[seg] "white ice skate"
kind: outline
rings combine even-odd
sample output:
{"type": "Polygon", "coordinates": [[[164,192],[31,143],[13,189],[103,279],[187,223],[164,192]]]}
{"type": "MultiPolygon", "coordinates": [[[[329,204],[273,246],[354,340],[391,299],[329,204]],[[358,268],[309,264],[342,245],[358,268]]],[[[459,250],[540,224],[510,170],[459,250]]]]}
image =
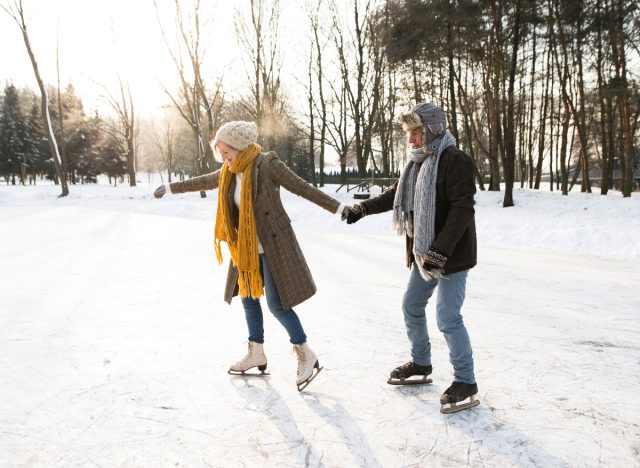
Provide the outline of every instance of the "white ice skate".
{"type": "Polygon", "coordinates": [[[294,351],[296,352],[298,363],[296,383],[298,387],[298,391],[304,390],[318,374],[323,368],[319,366],[319,362],[315,353],[311,350],[306,342],[300,345],[294,345],[294,351]]]}
{"type": "Polygon", "coordinates": [[[266,371],[267,365],[267,360],[263,348],[263,344],[251,341],[248,341],[248,353],[241,360],[230,366],[228,373],[234,375],[269,375],[266,371]],[[257,367],[260,373],[247,373],[246,371],[256,367],[257,367]]]}

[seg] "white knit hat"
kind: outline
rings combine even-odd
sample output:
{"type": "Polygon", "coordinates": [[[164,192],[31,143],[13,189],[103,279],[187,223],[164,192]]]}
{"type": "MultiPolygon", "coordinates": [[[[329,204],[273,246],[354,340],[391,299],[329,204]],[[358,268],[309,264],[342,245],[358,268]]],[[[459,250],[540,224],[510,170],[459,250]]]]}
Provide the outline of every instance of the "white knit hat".
{"type": "Polygon", "coordinates": [[[211,144],[213,148],[218,142],[222,142],[239,151],[243,150],[251,144],[255,143],[257,138],[257,127],[254,122],[240,121],[232,121],[222,125],[218,130],[211,144]]]}

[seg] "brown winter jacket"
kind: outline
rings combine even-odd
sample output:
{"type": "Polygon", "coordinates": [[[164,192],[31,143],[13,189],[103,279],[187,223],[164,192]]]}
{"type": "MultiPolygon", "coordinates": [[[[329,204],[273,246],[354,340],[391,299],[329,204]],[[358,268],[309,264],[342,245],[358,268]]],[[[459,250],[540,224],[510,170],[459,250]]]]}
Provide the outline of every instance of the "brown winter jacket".
{"type": "MultiPolygon", "coordinates": [[[[443,151],[438,165],[436,191],[435,238],[431,247],[447,256],[444,273],[446,275],[469,269],[477,264],[477,251],[476,232],[474,214],[474,195],[476,191],[474,179],[475,168],[473,160],[467,155],[456,147],[449,147],[443,151]]],[[[394,186],[377,197],[362,202],[369,214],[381,213],[392,209],[398,182],[394,186]]],[[[406,260],[409,269],[414,262],[412,237],[406,236],[406,260]]]]}
{"type": "MultiPolygon", "coordinates": [[[[341,203],[315,188],[299,177],[282,162],[274,152],[258,155],[254,163],[253,180],[253,193],[254,211],[258,236],[284,308],[289,309],[301,303],[315,294],[316,286],[296,238],[289,218],[281,202],[279,190],[281,186],[293,193],[335,214],[341,203]]],[[[220,169],[218,171],[184,181],[170,184],[172,193],[178,193],[216,189],[219,184],[220,169]]],[[[225,301],[229,303],[238,292],[238,271],[230,260],[224,296],[225,301]]],[[[237,209],[234,203],[235,178],[233,178],[227,196],[234,222],[237,222],[237,209]]]]}

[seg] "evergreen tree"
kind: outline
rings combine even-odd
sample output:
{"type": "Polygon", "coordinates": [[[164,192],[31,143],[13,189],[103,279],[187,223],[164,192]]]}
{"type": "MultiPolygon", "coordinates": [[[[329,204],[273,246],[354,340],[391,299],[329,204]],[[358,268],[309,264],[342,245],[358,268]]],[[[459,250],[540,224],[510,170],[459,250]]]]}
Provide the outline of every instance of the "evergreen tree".
{"type": "Polygon", "coordinates": [[[21,173],[21,169],[22,165],[26,164],[24,141],[26,134],[25,121],[19,103],[19,94],[14,85],[10,84],[5,87],[4,97],[2,101],[2,110],[0,114],[0,172],[5,179],[15,185],[16,181],[16,175],[21,173]]]}
{"type": "Polygon", "coordinates": [[[40,116],[39,98],[31,91],[31,106],[26,119],[26,125],[25,152],[28,156],[29,164],[29,183],[36,183],[38,174],[45,174],[50,181],[54,179],[54,170],[48,150],[47,145],[47,138],[42,126],[42,120],[40,116]]]}
{"type": "Polygon", "coordinates": [[[71,175],[71,179],[81,183],[95,183],[100,172],[100,162],[98,146],[101,139],[101,122],[100,117],[96,116],[90,119],[85,119],[78,122],[74,128],[70,128],[70,133],[66,145],[67,163],[67,167],[71,175]]]}
{"type": "Polygon", "coordinates": [[[117,184],[117,178],[123,178],[126,173],[126,151],[120,139],[109,133],[105,133],[103,138],[98,148],[99,166],[100,172],[107,174],[110,184],[113,178],[114,185],[117,184]]]}
{"type": "Polygon", "coordinates": [[[63,166],[67,172],[69,181],[74,184],[77,182],[77,161],[73,162],[73,157],[78,155],[70,155],[68,145],[78,144],[76,139],[78,130],[83,127],[87,118],[85,114],[82,100],[76,95],[74,86],[69,84],[60,96],[61,103],[58,103],[58,94],[56,89],[52,87],[48,90],[51,97],[51,104],[50,109],[52,122],[55,136],[60,143],[60,150],[63,166]]]}

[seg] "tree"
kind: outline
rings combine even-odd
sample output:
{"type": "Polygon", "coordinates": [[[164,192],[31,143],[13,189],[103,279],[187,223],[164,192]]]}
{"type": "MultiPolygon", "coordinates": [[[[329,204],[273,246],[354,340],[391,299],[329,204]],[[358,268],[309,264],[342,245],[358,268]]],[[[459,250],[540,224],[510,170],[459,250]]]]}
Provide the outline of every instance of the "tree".
{"type": "Polygon", "coordinates": [[[66,175],[62,169],[58,146],[53,131],[49,110],[49,102],[46,88],[44,82],[41,77],[35,55],[32,49],[27,30],[27,26],[25,21],[22,0],[15,0],[12,6],[7,7],[1,4],[0,6],[16,23],[22,32],[23,38],[34,72],[35,77],[41,92],[41,106],[42,116],[47,132],[50,152],[53,159],[56,172],[62,191],[61,196],[65,196],[69,194],[67,184],[66,175]]]}
{"type": "MultiPolygon", "coordinates": [[[[16,184],[15,176],[21,173],[21,165],[26,164],[24,148],[25,130],[25,122],[24,117],[20,108],[18,91],[14,85],[10,84],[5,87],[0,113],[0,170],[7,181],[11,180],[12,185],[16,184]]],[[[21,183],[24,184],[24,180],[21,176],[21,183]]]]}
{"type": "Polygon", "coordinates": [[[106,173],[110,183],[113,181],[114,186],[117,185],[118,178],[123,178],[127,172],[126,161],[126,149],[122,144],[122,140],[110,133],[103,133],[101,141],[99,143],[97,151],[98,157],[98,168],[101,173],[106,173]]]}
{"type": "MultiPolygon", "coordinates": [[[[222,88],[222,77],[217,80],[212,96],[208,90],[202,73],[205,51],[201,41],[201,36],[204,23],[200,7],[200,0],[193,0],[192,5],[192,11],[186,15],[192,22],[185,21],[185,14],[178,0],[174,2],[176,21],[175,27],[178,40],[177,53],[168,40],[165,30],[160,23],[160,19],[157,2],[154,0],[156,13],[167,49],[176,68],[179,80],[178,92],[172,93],[163,84],[163,89],[181,116],[188,124],[192,130],[196,147],[195,174],[203,174],[209,172],[215,165],[211,148],[207,144],[213,137],[215,131],[219,125],[224,102],[224,94],[222,88]]],[[[206,193],[202,190],[200,194],[202,198],[206,197],[206,193]]]]}
{"type": "Polygon", "coordinates": [[[238,10],[236,17],[236,35],[247,59],[247,76],[251,98],[243,102],[245,111],[255,119],[258,127],[259,141],[264,143],[271,149],[275,148],[277,139],[286,136],[286,130],[282,124],[287,120],[285,116],[286,100],[283,94],[280,74],[283,60],[280,49],[279,34],[280,7],[279,0],[273,0],[269,2],[262,0],[249,0],[249,18],[238,10]]]}
{"type": "Polygon", "coordinates": [[[136,186],[136,159],[137,139],[138,123],[136,118],[135,107],[129,83],[118,77],[119,87],[119,93],[117,96],[108,91],[106,87],[101,85],[105,93],[103,97],[114,112],[116,116],[116,123],[107,122],[107,126],[104,130],[122,139],[126,150],[126,158],[127,172],[130,186],[136,186]]]}
{"type": "Polygon", "coordinates": [[[62,162],[62,166],[68,181],[73,184],[78,183],[76,167],[69,160],[67,146],[75,131],[83,126],[87,117],[85,114],[82,100],[78,97],[72,84],[68,84],[63,93],[60,89],[54,88],[50,86],[47,91],[51,97],[51,117],[54,134],[60,143],[62,162]]]}
{"type": "Polygon", "coordinates": [[[30,92],[28,97],[31,103],[28,116],[26,116],[25,147],[25,153],[28,157],[29,167],[30,171],[29,182],[35,184],[37,179],[37,174],[45,174],[50,179],[54,179],[53,167],[52,167],[47,149],[47,137],[42,127],[42,122],[37,97],[34,93],[30,92]]]}

